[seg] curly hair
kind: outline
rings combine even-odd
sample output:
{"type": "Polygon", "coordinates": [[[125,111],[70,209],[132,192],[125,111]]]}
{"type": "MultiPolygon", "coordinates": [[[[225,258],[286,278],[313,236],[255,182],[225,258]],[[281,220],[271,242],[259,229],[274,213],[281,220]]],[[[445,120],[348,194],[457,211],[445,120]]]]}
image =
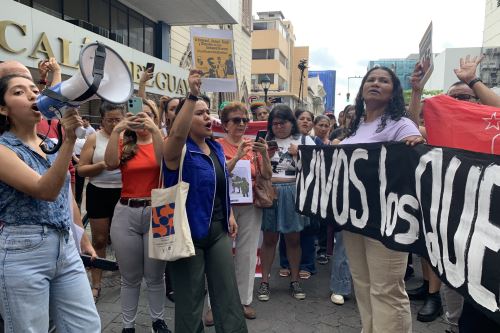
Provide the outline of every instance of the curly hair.
{"type": "Polygon", "coordinates": [[[380,123],[376,131],[377,134],[386,127],[388,118],[389,119],[397,121],[406,115],[405,105],[401,83],[400,81],[393,71],[387,67],[383,66],[371,68],[362,79],[361,85],[357,94],[355,102],[355,117],[350,125],[348,136],[355,135],[360,123],[360,121],[365,114],[365,110],[364,99],[362,95],[364,86],[369,75],[375,70],[384,70],[390,75],[393,86],[392,95],[385,108],[384,114],[382,115],[380,123]]]}
{"type": "MultiPolygon", "coordinates": [[[[121,155],[120,162],[122,165],[133,158],[137,153],[138,149],[137,142],[137,135],[135,131],[127,130],[124,133],[123,138],[121,155]]],[[[159,126],[159,116],[158,109],[155,102],[151,100],[147,99],[142,99],[144,105],[148,107],[153,114],[153,119],[156,125],[159,126]]]]}

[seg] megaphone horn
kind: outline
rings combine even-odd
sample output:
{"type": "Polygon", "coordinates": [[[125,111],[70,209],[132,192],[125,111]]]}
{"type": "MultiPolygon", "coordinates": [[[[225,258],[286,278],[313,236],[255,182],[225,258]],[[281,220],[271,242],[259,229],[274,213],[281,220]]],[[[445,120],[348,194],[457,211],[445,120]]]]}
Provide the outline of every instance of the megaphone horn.
{"type": "Polygon", "coordinates": [[[101,43],[97,42],[86,45],[81,51],[79,57],[79,72],[69,79],[43,91],[38,97],[36,101],[37,108],[47,120],[55,118],[61,118],[64,114],[65,110],[70,107],[76,107],[90,100],[97,99],[102,99],[115,104],[125,103],[133,93],[133,83],[130,72],[126,63],[116,51],[101,43]]]}

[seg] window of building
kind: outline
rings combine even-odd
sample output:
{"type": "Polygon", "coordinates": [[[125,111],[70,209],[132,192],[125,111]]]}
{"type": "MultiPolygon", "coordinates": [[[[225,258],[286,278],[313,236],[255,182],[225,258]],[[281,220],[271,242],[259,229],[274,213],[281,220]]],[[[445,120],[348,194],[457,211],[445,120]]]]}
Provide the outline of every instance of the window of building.
{"type": "Polygon", "coordinates": [[[60,18],[62,18],[62,10],[61,1],[59,0],[33,0],[33,8],[41,11],[50,15],[60,18]]]}
{"type": "Polygon", "coordinates": [[[128,45],[128,18],[127,7],[121,4],[117,1],[112,1],[111,4],[111,31],[110,38],[116,41],[125,45],[128,45]]]}
{"type": "Polygon", "coordinates": [[[260,88],[260,84],[262,80],[266,77],[266,75],[268,76],[271,82],[271,84],[274,84],[274,74],[272,73],[268,73],[266,74],[253,74],[252,77],[252,82],[255,78],[257,84],[260,88]]]}
{"type": "Polygon", "coordinates": [[[278,76],[278,90],[283,91],[288,91],[288,82],[283,78],[279,75],[278,76]]]}
{"type": "Polygon", "coordinates": [[[109,0],[91,0],[90,3],[90,7],[89,14],[90,12],[89,22],[95,27],[94,32],[109,38],[109,26],[110,22],[109,18],[110,14],[110,4],[109,0]]]}
{"type": "Polygon", "coordinates": [[[253,23],[253,30],[274,30],[275,28],[275,23],[274,21],[270,22],[262,22],[258,21],[253,23]]]}
{"type": "Polygon", "coordinates": [[[144,21],[144,52],[148,54],[153,55],[155,54],[155,23],[145,18],[144,21]]]}
{"type": "Polygon", "coordinates": [[[252,52],[252,59],[258,60],[259,59],[275,59],[275,49],[253,49],[252,52]]]}
{"type": "Polygon", "coordinates": [[[279,54],[279,59],[282,64],[288,69],[288,60],[285,56],[281,51],[280,49],[279,54]]]}
{"type": "Polygon", "coordinates": [[[78,20],[87,21],[89,20],[88,15],[89,14],[88,1],[86,0],[64,0],[63,4],[64,10],[64,20],[78,20]]]}
{"type": "Polygon", "coordinates": [[[129,46],[140,51],[144,51],[144,30],[143,17],[138,14],[134,12],[130,12],[129,19],[129,46]]]}

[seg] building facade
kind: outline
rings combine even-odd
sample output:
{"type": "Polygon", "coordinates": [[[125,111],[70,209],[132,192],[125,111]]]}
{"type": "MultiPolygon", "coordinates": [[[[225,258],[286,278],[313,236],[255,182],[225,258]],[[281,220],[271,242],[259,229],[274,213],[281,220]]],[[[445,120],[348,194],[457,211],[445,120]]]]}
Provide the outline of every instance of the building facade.
{"type": "Polygon", "coordinates": [[[336,75],[336,70],[324,70],[322,71],[309,71],[309,78],[318,77],[323,84],[323,88],[326,94],[325,99],[325,106],[324,104],[325,111],[334,111],[335,107],[336,75]]]}
{"type": "Polygon", "coordinates": [[[485,0],[485,15],[483,35],[483,47],[500,47],[500,0],[485,0]]]}
{"type": "MultiPolygon", "coordinates": [[[[98,41],[112,48],[120,54],[129,67],[136,89],[142,72],[148,62],[155,64],[155,73],[146,90],[155,97],[163,95],[170,96],[182,96],[188,92],[187,69],[179,64],[173,53],[173,43],[178,42],[172,36],[173,27],[204,24],[209,25],[237,25],[241,20],[240,5],[236,6],[233,0],[171,0],[167,3],[160,0],[119,0],[3,0],[0,16],[0,61],[11,60],[18,60],[31,70],[35,80],[38,80],[37,64],[40,60],[55,57],[61,66],[64,79],[77,73],[80,50],[85,44],[98,41]]],[[[97,115],[99,102],[93,101],[81,106],[82,114],[97,115]]]]}
{"type": "Polygon", "coordinates": [[[413,72],[415,65],[418,60],[418,55],[413,54],[405,58],[383,59],[369,61],[368,70],[374,67],[379,66],[384,66],[389,68],[393,70],[401,82],[403,90],[411,89],[410,78],[413,72]]]}
{"type": "Polygon", "coordinates": [[[264,92],[261,86],[262,81],[266,76],[271,80],[268,96],[273,101],[286,104],[293,108],[299,105],[301,101],[307,105],[308,85],[307,83],[308,71],[305,67],[302,78],[298,66],[300,61],[304,59],[307,63],[309,59],[309,46],[295,47],[295,37],[292,23],[286,20],[281,11],[273,11],[271,12],[258,12],[258,18],[253,20],[252,43],[251,86],[252,96],[262,100],[264,99],[264,92]]]}
{"type": "Polygon", "coordinates": [[[473,47],[471,48],[448,48],[438,54],[435,54],[433,61],[434,61],[434,69],[426,84],[425,89],[430,90],[443,90],[445,93],[452,84],[458,81],[458,79],[454,72],[454,69],[459,67],[460,62],[460,58],[466,57],[467,55],[476,56],[481,55],[481,47],[473,47]]]}

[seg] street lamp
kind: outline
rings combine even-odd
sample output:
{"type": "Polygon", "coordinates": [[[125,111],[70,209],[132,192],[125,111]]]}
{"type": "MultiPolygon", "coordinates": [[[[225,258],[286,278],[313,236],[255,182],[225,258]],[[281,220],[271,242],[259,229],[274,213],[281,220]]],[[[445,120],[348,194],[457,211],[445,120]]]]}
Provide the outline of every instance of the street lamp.
{"type": "Polygon", "coordinates": [[[270,89],[271,82],[270,77],[269,79],[268,75],[265,75],[263,79],[261,80],[260,84],[262,88],[264,91],[264,101],[267,107],[267,98],[269,87],[270,89]]]}

